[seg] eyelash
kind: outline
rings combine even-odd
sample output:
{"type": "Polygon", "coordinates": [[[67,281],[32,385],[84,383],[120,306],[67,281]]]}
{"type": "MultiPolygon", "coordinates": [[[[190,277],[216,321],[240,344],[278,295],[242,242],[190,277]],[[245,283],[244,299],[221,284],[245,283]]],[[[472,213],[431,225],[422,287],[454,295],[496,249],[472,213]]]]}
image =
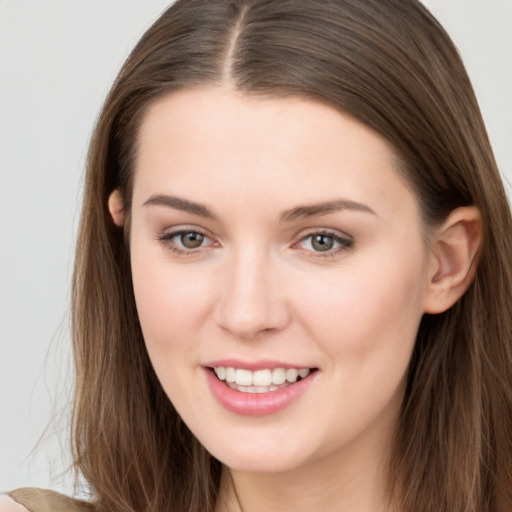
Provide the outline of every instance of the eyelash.
{"type": "MultiPolygon", "coordinates": [[[[324,251],[317,251],[306,249],[302,249],[309,253],[314,254],[314,257],[332,257],[336,256],[340,253],[348,250],[353,247],[353,241],[350,237],[345,238],[334,232],[326,230],[320,230],[311,232],[301,238],[291,246],[294,248],[300,248],[303,243],[309,239],[311,239],[315,236],[322,236],[333,239],[334,243],[338,243],[338,247],[324,251]]],[[[200,254],[205,249],[203,245],[193,249],[180,247],[172,240],[185,234],[196,234],[204,237],[204,241],[210,240],[213,241],[209,236],[199,230],[189,229],[181,229],[181,230],[165,233],[157,237],[159,241],[163,244],[165,248],[177,254],[184,256],[191,256],[200,254]]]]}

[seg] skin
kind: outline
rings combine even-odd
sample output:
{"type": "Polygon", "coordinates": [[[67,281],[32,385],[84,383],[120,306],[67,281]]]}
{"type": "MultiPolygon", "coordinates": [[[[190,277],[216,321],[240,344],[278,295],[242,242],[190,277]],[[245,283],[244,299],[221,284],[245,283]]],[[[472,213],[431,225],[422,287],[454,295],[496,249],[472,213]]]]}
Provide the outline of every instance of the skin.
{"type": "MultiPolygon", "coordinates": [[[[465,291],[471,279],[470,262],[479,243],[478,212],[461,208],[427,241],[417,200],[395,169],[395,156],[386,142],[367,127],[328,106],[301,98],[253,99],[224,86],[198,88],[174,93],[156,102],[147,111],[140,129],[134,179],[130,240],[134,292],[147,349],[162,386],[190,429],[210,452],[226,465],[217,511],[310,510],[368,512],[384,510],[389,449],[403,396],[406,373],[422,313],[444,311],[465,291]],[[318,369],[306,392],[280,412],[260,417],[243,416],[226,410],[213,397],[206,382],[204,365],[227,357],[249,362],[271,359],[318,369]],[[342,201],[344,207],[307,216],[285,214],[299,207],[342,201]],[[182,211],[183,203],[155,200],[163,195],[203,205],[212,215],[200,210],[182,211]],[[204,235],[197,248],[183,247],[183,230],[204,235]],[[322,233],[333,248],[319,251],[310,235],[322,233]]],[[[115,191],[108,204],[116,224],[124,224],[122,197],[115,191]]]]}
{"type": "Polygon", "coordinates": [[[0,512],[28,512],[28,509],[22,505],[14,501],[13,499],[6,495],[0,495],[0,512]]]}

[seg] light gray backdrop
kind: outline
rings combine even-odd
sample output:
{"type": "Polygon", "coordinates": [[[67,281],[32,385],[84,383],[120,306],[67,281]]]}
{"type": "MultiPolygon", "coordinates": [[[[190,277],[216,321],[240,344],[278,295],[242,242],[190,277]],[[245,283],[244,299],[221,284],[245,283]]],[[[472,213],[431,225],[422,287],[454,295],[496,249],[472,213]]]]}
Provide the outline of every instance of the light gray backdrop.
{"type": "MultiPolygon", "coordinates": [[[[72,268],[72,256],[86,150],[93,123],[110,84],[132,46],[169,2],[164,0],[0,0],[0,491],[23,486],[49,487],[69,493],[72,489],[70,478],[60,476],[66,465],[59,446],[66,448],[65,413],[72,381],[69,365],[69,286],[72,268]],[[47,434],[36,450],[31,452],[46,427],[47,434]]],[[[507,179],[512,180],[512,59],[512,0],[425,0],[426,4],[446,27],[461,51],[476,90],[502,172],[507,179]]]]}

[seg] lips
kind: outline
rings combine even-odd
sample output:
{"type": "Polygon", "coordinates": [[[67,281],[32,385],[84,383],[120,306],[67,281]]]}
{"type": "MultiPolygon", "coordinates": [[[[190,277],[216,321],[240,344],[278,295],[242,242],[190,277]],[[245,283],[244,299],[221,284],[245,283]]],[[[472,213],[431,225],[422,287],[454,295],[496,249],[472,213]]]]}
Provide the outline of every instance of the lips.
{"type": "Polygon", "coordinates": [[[219,362],[205,368],[208,385],[213,396],[224,408],[233,413],[248,416],[259,416],[277,413],[290,405],[307,391],[316,378],[317,370],[313,368],[300,367],[292,367],[285,365],[268,364],[250,365],[230,362],[219,362]],[[255,368],[250,370],[248,366],[255,368]]]}

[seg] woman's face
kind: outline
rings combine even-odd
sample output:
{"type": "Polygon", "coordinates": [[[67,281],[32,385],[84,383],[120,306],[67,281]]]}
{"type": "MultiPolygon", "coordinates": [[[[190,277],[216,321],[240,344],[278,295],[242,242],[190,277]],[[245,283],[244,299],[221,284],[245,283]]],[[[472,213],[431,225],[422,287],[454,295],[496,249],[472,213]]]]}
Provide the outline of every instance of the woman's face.
{"type": "Polygon", "coordinates": [[[429,261],[416,199],[396,171],[392,152],[383,139],[357,121],[323,104],[299,98],[269,99],[249,97],[224,88],[205,87],[171,94],[149,107],[141,126],[135,170],[131,224],[131,259],[136,303],[148,352],[163,388],[189,428],[213,455],[234,469],[269,472],[284,471],[314,463],[385,453],[403,397],[405,376],[424,306],[429,261]]]}

